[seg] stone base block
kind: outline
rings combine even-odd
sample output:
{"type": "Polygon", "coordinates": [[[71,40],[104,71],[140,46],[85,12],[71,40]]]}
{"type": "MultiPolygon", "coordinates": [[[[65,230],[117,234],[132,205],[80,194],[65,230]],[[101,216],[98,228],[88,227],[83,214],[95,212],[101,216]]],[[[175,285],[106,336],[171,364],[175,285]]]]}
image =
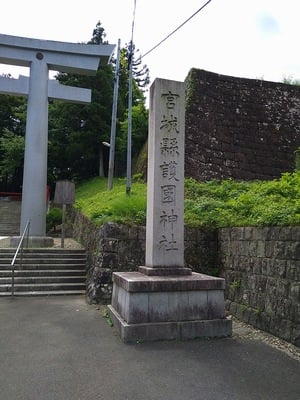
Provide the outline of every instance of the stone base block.
{"type": "Polygon", "coordinates": [[[109,309],[116,328],[124,341],[171,339],[191,339],[201,337],[219,337],[230,336],[232,331],[231,322],[225,318],[224,292],[225,284],[224,279],[212,277],[207,275],[194,273],[184,276],[150,276],[137,272],[121,272],[113,274],[114,283],[113,288],[112,303],[109,309]]]}
{"type": "MultiPolygon", "coordinates": [[[[28,241],[28,247],[31,248],[43,248],[52,247],[54,244],[54,240],[52,237],[34,236],[29,236],[28,241]]],[[[14,236],[10,238],[10,247],[17,247],[19,244],[20,240],[20,236],[14,236]]],[[[27,247],[27,238],[24,238],[24,247],[27,247]]]]}
{"type": "Polygon", "coordinates": [[[166,276],[191,275],[193,271],[189,268],[179,267],[173,267],[153,268],[144,266],[140,266],[138,269],[141,273],[146,275],[153,276],[166,276]]]}
{"type": "Polygon", "coordinates": [[[195,321],[182,321],[133,324],[128,324],[116,311],[112,306],[108,306],[109,308],[111,318],[115,328],[124,343],[128,343],[145,341],[172,340],[190,340],[200,338],[222,338],[232,336],[232,321],[228,319],[201,320],[195,321]]]}

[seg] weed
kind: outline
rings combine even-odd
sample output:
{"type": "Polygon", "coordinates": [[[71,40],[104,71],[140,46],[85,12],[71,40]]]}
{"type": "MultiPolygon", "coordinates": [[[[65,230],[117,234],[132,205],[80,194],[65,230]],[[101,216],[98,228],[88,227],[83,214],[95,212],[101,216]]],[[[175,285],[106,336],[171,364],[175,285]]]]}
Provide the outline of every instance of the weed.
{"type": "Polygon", "coordinates": [[[235,280],[233,280],[230,285],[231,288],[238,289],[241,287],[241,281],[235,280]]]}
{"type": "Polygon", "coordinates": [[[256,308],[254,308],[254,314],[256,315],[260,315],[262,312],[262,310],[258,307],[256,308]]]}
{"type": "Polygon", "coordinates": [[[246,312],[245,311],[249,310],[250,307],[249,306],[245,304],[241,304],[241,308],[242,312],[246,312]]]}
{"type": "Polygon", "coordinates": [[[105,308],[102,313],[103,319],[104,317],[107,323],[110,327],[113,327],[113,321],[111,319],[109,312],[107,308],[105,308]]]}

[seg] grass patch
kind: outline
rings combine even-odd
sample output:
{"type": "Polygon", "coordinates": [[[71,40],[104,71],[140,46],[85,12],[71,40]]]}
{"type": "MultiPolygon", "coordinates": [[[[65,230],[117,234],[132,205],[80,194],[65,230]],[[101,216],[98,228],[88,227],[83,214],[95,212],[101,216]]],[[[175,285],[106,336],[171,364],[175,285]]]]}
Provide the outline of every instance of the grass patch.
{"type": "MultiPolygon", "coordinates": [[[[215,228],[237,226],[300,225],[300,173],[283,173],[281,178],[269,181],[262,181],[240,182],[231,179],[220,181],[214,180],[207,182],[198,182],[189,178],[185,180],[185,224],[192,227],[209,228],[215,228]]],[[[107,192],[107,178],[94,178],[77,186],[75,207],[97,224],[102,224],[109,221],[127,224],[145,225],[146,219],[146,198],[147,184],[140,182],[133,182],[130,196],[126,195],[126,179],[115,179],[113,189],[107,192]]]]}
{"type": "Polygon", "coordinates": [[[119,223],[130,224],[144,225],[146,221],[146,184],[138,182],[132,183],[130,196],[126,194],[126,179],[115,179],[112,190],[107,191],[107,179],[97,177],[83,183],[76,187],[76,198],[75,207],[95,223],[99,225],[110,221],[119,223]]]}

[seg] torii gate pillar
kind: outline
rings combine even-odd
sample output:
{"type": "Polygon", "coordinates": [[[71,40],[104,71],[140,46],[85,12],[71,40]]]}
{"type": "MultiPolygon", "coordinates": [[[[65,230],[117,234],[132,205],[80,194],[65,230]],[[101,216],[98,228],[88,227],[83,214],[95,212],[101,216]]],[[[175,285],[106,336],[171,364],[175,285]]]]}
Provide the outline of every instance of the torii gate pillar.
{"type": "Polygon", "coordinates": [[[47,167],[48,125],[48,98],[83,103],[91,102],[91,90],[60,85],[57,81],[49,81],[49,70],[90,75],[96,74],[100,60],[102,65],[108,63],[114,49],[115,45],[91,45],[49,41],[10,36],[0,34],[0,63],[30,67],[30,78],[21,77],[17,80],[4,77],[0,77],[0,93],[28,96],[25,145],[20,234],[22,234],[28,220],[30,220],[30,236],[38,239],[46,236],[46,216],[47,206],[46,201],[47,167]]]}
{"type": "Polygon", "coordinates": [[[21,221],[20,232],[21,235],[29,218],[30,221],[30,236],[45,236],[46,232],[46,218],[47,208],[46,197],[47,175],[48,122],[48,71],[47,64],[33,60],[30,69],[29,91],[28,96],[25,144],[22,196],[21,221]]]}

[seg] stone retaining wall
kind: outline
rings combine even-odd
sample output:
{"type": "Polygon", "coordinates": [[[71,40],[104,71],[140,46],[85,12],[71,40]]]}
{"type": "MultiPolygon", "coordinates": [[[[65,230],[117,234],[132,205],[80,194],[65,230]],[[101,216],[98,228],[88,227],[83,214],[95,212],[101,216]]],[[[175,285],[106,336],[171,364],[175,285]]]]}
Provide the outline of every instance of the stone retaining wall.
{"type": "Polygon", "coordinates": [[[263,228],[245,227],[243,228],[228,228],[219,230],[219,257],[221,266],[226,282],[226,308],[240,320],[273,334],[300,347],[300,227],[267,227],[263,228]]]}
{"type": "Polygon", "coordinates": [[[300,144],[300,86],[254,79],[238,78],[192,68],[186,79],[187,96],[186,107],[185,175],[201,181],[213,179],[225,179],[230,178],[246,180],[261,179],[271,179],[280,177],[283,172],[292,172],[295,168],[295,152],[300,144]]]}
{"type": "MultiPolygon", "coordinates": [[[[225,277],[226,282],[226,307],[228,311],[242,321],[273,334],[300,347],[300,227],[268,227],[262,228],[244,227],[242,228],[228,228],[213,232],[207,232],[195,229],[185,229],[185,264],[196,272],[225,277]]],[[[85,246],[88,252],[87,291],[87,300],[91,303],[110,302],[111,298],[112,284],[111,278],[114,271],[135,271],[139,265],[144,265],[145,249],[145,227],[132,227],[111,223],[107,223],[102,226],[96,226],[78,212],[74,212],[74,228],[73,237],[85,246]]]]}
{"type": "MultiPolygon", "coordinates": [[[[132,271],[136,270],[138,266],[143,266],[145,262],[145,242],[146,234],[145,227],[120,225],[113,223],[107,223],[102,226],[97,226],[92,223],[85,217],[74,210],[72,219],[74,220],[73,227],[73,237],[85,246],[88,254],[87,279],[87,299],[89,303],[109,302],[111,298],[112,284],[111,278],[114,271],[132,271]]],[[[211,275],[218,276],[217,253],[217,231],[211,232],[203,231],[195,229],[185,229],[185,266],[190,267],[196,272],[200,272],[211,275]]]]}

